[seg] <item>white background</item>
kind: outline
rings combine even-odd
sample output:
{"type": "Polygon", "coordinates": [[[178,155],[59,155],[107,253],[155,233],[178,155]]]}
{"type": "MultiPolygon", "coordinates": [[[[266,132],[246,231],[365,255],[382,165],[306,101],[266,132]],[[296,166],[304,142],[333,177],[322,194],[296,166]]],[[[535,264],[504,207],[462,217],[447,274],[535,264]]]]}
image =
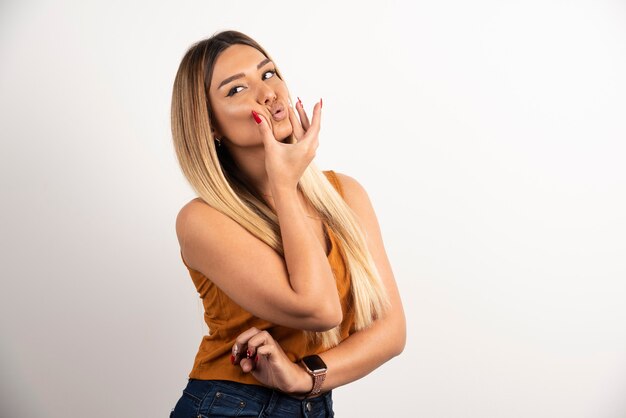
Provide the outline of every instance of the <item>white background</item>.
{"type": "Polygon", "coordinates": [[[626,416],[626,144],[626,3],[615,1],[443,1],[431,2],[278,2],[69,2],[3,2],[0,8],[1,235],[0,342],[1,416],[6,417],[166,417],[180,395],[205,328],[199,297],[179,257],[174,222],[179,208],[194,196],[177,166],[170,133],[169,110],[173,79],[183,53],[190,44],[223,29],[238,29],[259,41],[276,60],[292,92],[309,110],[320,96],[325,102],[317,166],[351,175],[365,186],[375,207],[406,312],[409,336],[404,352],[364,378],[332,391],[337,417],[576,417],[613,418],[626,416]]]}

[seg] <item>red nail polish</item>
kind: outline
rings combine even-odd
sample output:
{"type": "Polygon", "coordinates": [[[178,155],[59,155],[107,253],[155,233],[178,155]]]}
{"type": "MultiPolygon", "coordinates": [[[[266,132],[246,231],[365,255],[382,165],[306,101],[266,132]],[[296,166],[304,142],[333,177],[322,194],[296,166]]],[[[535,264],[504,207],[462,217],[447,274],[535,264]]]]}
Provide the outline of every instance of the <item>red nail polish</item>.
{"type": "Polygon", "coordinates": [[[298,98],[298,102],[302,108],[302,106],[303,106],[301,101],[299,97],[297,97],[298,98]]]}
{"type": "Polygon", "coordinates": [[[251,355],[249,348],[246,352],[246,355],[248,359],[252,356],[251,355]]]}
{"type": "Polygon", "coordinates": [[[255,358],[255,362],[258,362],[259,357],[258,354],[257,354],[255,358]]]}
{"type": "Polygon", "coordinates": [[[322,98],[320,98],[320,110],[322,108],[323,104],[322,98]]]}
{"type": "Polygon", "coordinates": [[[262,120],[254,110],[252,110],[252,114],[257,124],[259,124],[263,121],[262,120]]]}
{"type": "Polygon", "coordinates": [[[231,362],[234,366],[235,362],[235,356],[231,354],[230,359],[231,362]]]}

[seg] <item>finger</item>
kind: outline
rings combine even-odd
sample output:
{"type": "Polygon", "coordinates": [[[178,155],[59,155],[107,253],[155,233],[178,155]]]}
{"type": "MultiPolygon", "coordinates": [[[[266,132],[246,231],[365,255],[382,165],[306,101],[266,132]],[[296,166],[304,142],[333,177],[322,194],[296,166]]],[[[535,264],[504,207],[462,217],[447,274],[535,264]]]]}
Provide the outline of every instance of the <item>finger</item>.
{"type": "MultiPolygon", "coordinates": [[[[271,353],[273,353],[276,347],[272,344],[265,343],[261,345],[252,342],[252,338],[248,342],[248,347],[250,347],[250,344],[254,344],[256,348],[254,349],[254,353],[249,356],[249,357],[241,359],[240,365],[242,370],[247,373],[248,372],[256,369],[258,364],[261,358],[268,359],[271,353]]],[[[255,337],[261,335],[265,331],[261,331],[259,334],[255,335],[255,337]]]]}
{"type": "Polygon", "coordinates": [[[262,354],[272,347],[268,345],[263,345],[258,348],[258,352],[262,352],[260,357],[258,353],[249,358],[243,358],[240,363],[241,368],[245,372],[249,372],[256,369],[261,357],[266,358],[270,354],[262,354]]]}
{"type": "Polygon", "coordinates": [[[257,367],[260,360],[260,358],[258,354],[257,354],[254,356],[255,357],[247,360],[250,361],[251,365],[251,370],[256,370],[257,367]]]}
{"type": "Polygon", "coordinates": [[[296,108],[300,117],[300,119],[302,122],[302,126],[305,131],[309,130],[310,125],[310,121],[299,98],[297,99],[299,99],[296,105],[296,108]]]}
{"type": "Polygon", "coordinates": [[[233,364],[237,364],[241,359],[246,357],[246,353],[247,345],[248,340],[262,331],[255,327],[252,327],[238,335],[232,348],[231,361],[233,364]]]}
{"type": "Polygon", "coordinates": [[[253,110],[251,112],[251,117],[257,125],[262,137],[263,141],[265,147],[275,146],[277,142],[274,136],[272,131],[271,126],[267,119],[264,115],[259,114],[253,110]]]}
{"type": "Polygon", "coordinates": [[[243,346],[239,343],[235,342],[232,347],[231,353],[230,360],[233,365],[237,364],[241,359],[242,358],[241,351],[243,350],[243,346]]]}
{"type": "Polygon", "coordinates": [[[274,347],[269,345],[265,345],[258,348],[258,353],[255,358],[251,372],[254,377],[260,380],[261,378],[258,371],[255,370],[260,367],[273,367],[269,364],[270,358],[274,352],[274,347]]]}
{"type": "Polygon", "coordinates": [[[242,369],[243,372],[249,372],[255,369],[255,364],[253,359],[249,359],[245,358],[241,360],[240,365],[242,369]]]}
{"type": "Polygon", "coordinates": [[[296,140],[298,140],[304,136],[305,132],[300,121],[292,108],[288,108],[289,114],[289,116],[291,124],[293,128],[293,135],[295,136],[296,140]]]}
{"type": "Polygon", "coordinates": [[[247,345],[247,352],[246,358],[250,359],[254,358],[257,353],[257,349],[263,346],[269,346],[273,345],[274,341],[271,335],[268,331],[264,330],[254,335],[248,340],[247,345]]]}
{"type": "Polygon", "coordinates": [[[321,101],[315,104],[313,111],[313,117],[309,129],[307,129],[306,133],[303,138],[305,141],[311,138],[317,138],[320,130],[321,116],[321,101]]]}
{"type": "Polygon", "coordinates": [[[257,348],[257,354],[255,358],[258,358],[257,363],[263,360],[263,361],[268,360],[275,351],[276,347],[272,345],[263,345],[257,348]]]}
{"type": "Polygon", "coordinates": [[[254,372],[251,374],[255,375],[254,371],[258,368],[260,363],[263,362],[264,366],[261,367],[268,367],[267,363],[273,353],[274,355],[276,347],[272,345],[263,345],[258,348],[257,353],[254,358],[242,360],[242,370],[246,372],[250,371],[254,372]]]}

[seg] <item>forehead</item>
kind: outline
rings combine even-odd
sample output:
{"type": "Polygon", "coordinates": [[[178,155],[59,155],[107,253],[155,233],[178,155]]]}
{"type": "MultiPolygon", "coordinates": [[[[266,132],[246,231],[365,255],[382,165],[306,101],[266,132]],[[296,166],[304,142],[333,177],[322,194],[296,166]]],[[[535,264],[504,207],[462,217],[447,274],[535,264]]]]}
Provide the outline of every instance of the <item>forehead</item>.
{"type": "Polygon", "coordinates": [[[247,45],[236,44],[230,46],[220,53],[216,60],[209,89],[213,91],[217,89],[217,87],[222,80],[238,73],[244,73],[249,74],[257,71],[256,65],[266,57],[257,49],[247,45]]]}

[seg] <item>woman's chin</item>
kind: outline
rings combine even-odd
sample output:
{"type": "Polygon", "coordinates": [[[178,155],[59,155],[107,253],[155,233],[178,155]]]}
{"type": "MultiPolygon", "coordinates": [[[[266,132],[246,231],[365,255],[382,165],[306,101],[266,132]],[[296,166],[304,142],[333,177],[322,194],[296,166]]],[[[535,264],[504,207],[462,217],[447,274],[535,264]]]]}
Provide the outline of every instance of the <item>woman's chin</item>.
{"type": "Polygon", "coordinates": [[[282,126],[275,130],[274,135],[275,139],[276,137],[279,142],[286,142],[286,141],[291,135],[293,131],[290,124],[288,126],[282,127],[282,126]]]}

